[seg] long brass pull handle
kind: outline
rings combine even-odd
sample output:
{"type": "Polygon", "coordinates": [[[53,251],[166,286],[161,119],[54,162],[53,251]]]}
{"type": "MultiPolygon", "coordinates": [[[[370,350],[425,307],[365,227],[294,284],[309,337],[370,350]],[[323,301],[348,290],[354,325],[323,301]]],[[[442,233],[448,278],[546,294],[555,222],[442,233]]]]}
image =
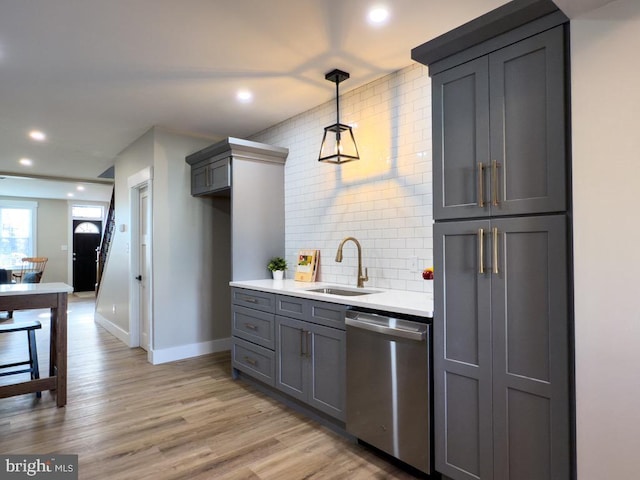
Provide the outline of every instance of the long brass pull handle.
{"type": "Polygon", "coordinates": [[[484,229],[479,227],[478,232],[478,245],[479,255],[478,253],[479,261],[478,270],[479,274],[485,274],[484,265],[484,229]]]}
{"type": "Polygon", "coordinates": [[[301,329],[300,330],[300,356],[305,358],[306,354],[306,345],[305,334],[305,330],[301,329]]]}
{"type": "Polygon", "coordinates": [[[479,207],[482,208],[484,207],[484,166],[482,162],[477,163],[477,178],[478,184],[477,189],[478,195],[477,202],[479,207]]]}
{"type": "Polygon", "coordinates": [[[252,365],[252,366],[256,366],[257,365],[257,361],[256,360],[251,358],[247,356],[244,356],[244,359],[246,363],[252,365]]]}
{"type": "Polygon", "coordinates": [[[491,184],[492,194],[492,206],[499,206],[498,193],[498,169],[502,166],[494,159],[491,166],[492,172],[492,180],[491,184]]]}
{"type": "Polygon", "coordinates": [[[258,330],[258,327],[255,325],[249,323],[245,323],[244,325],[246,329],[252,330],[254,331],[258,330]]]}
{"type": "Polygon", "coordinates": [[[492,268],[493,274],[499,274],[498,263],[498,228],[493,226],[492,231],[493,250],[492,261],[492,268]]]}
{"type": "Polygon", "coordinates": [[[249,303],[257,304],[258,302],[258,300],[254,298],[245,298],[244,300],[249,303]]]}

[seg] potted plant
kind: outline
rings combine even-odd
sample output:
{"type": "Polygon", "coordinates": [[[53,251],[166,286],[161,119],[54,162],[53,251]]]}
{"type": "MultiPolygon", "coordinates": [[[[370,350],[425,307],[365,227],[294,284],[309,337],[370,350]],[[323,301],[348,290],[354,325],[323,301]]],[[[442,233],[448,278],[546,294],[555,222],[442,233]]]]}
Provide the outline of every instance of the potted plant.
{"type": "Polygon", "coordinates": [[[274,257],[270,259],[270,260],[267,266],[268,270],[272,272],[273,278],[275,280],[282,280],[284,272],[287,268],[287,263],[285,259],[281,257],[274,257]]]}

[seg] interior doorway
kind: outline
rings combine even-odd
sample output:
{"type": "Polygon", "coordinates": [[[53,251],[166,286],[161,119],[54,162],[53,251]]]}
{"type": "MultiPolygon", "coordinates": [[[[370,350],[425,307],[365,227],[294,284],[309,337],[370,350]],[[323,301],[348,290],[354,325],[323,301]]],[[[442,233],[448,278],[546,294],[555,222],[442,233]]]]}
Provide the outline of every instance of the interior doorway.
{"type": "Polygon", "coordinates": [[[138,189],[139,198],[138,231],[138,274],[136,278],[138,281],[139,296],[140,340],[140,347],[149,352],[150,311],[149,304],[150,256],[150,242],[149,193],[147,186],[138,189]]]}
{"type": "Polygon", "coordinates": [[[96,251],[100,246],[102,227],[102,222],[94,220],[79,220],[73,219],[73,253],[72,257],[73,267],[73,287],[75,292],[81,292],[94,291],[96,283],[96,251]]]}
{"type": "Polygon", "coordinates": [[[153,364],[154,335],[153,302],[153,257],[152,253],[153,243],[153,192],[152,167],[147,167],[128,178],[131,223],[129,257],[130,284],[129,321],[129,347],[140,347],[147,351],[147,359],[153,364]]]}

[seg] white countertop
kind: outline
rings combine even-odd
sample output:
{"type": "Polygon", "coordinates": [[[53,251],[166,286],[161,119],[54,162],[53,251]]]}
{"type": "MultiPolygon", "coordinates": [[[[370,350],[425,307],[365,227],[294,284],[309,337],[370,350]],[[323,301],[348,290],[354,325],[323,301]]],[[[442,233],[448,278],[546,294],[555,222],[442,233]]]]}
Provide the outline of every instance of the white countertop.
{"type": "Polygon", "coordinates": [[[60,293],[69,293],[73,292],[73,288],[65,283],[57,282],[51,283],[28,283],[6,284],[0,284],[0,296],[21,295],[37,294],[60,293]]]}
{"type": "Polygon", "coordinates": [[[365,287],[361,290],[374,292],[370,294],[357,296],[345,296],[314,292],[308,290],[330,287],[342,288],[349,290],[360,290],[355,287],[347,285],[341,285],[322,282],[298,282],[289,279],[281,280],[264,279],[265,280],[235,281],[230,282],[231,286],[285,295],[353,306],[406,314],[429,318],[433,318],[433,299],[431,295],[420,292],[365,287]]]}

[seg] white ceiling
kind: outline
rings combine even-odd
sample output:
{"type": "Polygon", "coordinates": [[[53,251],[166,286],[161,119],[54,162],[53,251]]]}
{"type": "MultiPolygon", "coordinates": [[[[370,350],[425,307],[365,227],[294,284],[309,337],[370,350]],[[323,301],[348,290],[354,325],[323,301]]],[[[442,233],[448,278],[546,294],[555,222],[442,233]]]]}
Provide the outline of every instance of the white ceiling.
{"type": "MultiPolygon", "coordinates": [[[[113,165],[118,154],[153,125],[217,140],[227,136],[245,137],[334,98],[335,85],[324,79],[324,74],[335,67],[350,72],[351,78],[340,85],[341,94],[411,64],[410,49],[508,2],[502,0],[305,0],[3,0],[0,5],[0,175],[32,175],[91,180],[113,165]],[[366,20],[367,10],[374,4],[386,3],[392,16],[385,26],[371,27],[366,20]],[[234,99],[237,89],[248,88],[255,94],[252,103],[242,104],[234,99]],[[27,131],[36,128],[48,133],[48,140],[39,144],[27,138],[27,131]],[[33,160],[33,167],[23,167],[17,161],[24,156],[33,160]]],[[[14,179],[0,180],[0,195],[33,196],[23,182],[13,189],[14,179]]],[[[573,4],[577,0],[558,0],[573,4]]]]}

